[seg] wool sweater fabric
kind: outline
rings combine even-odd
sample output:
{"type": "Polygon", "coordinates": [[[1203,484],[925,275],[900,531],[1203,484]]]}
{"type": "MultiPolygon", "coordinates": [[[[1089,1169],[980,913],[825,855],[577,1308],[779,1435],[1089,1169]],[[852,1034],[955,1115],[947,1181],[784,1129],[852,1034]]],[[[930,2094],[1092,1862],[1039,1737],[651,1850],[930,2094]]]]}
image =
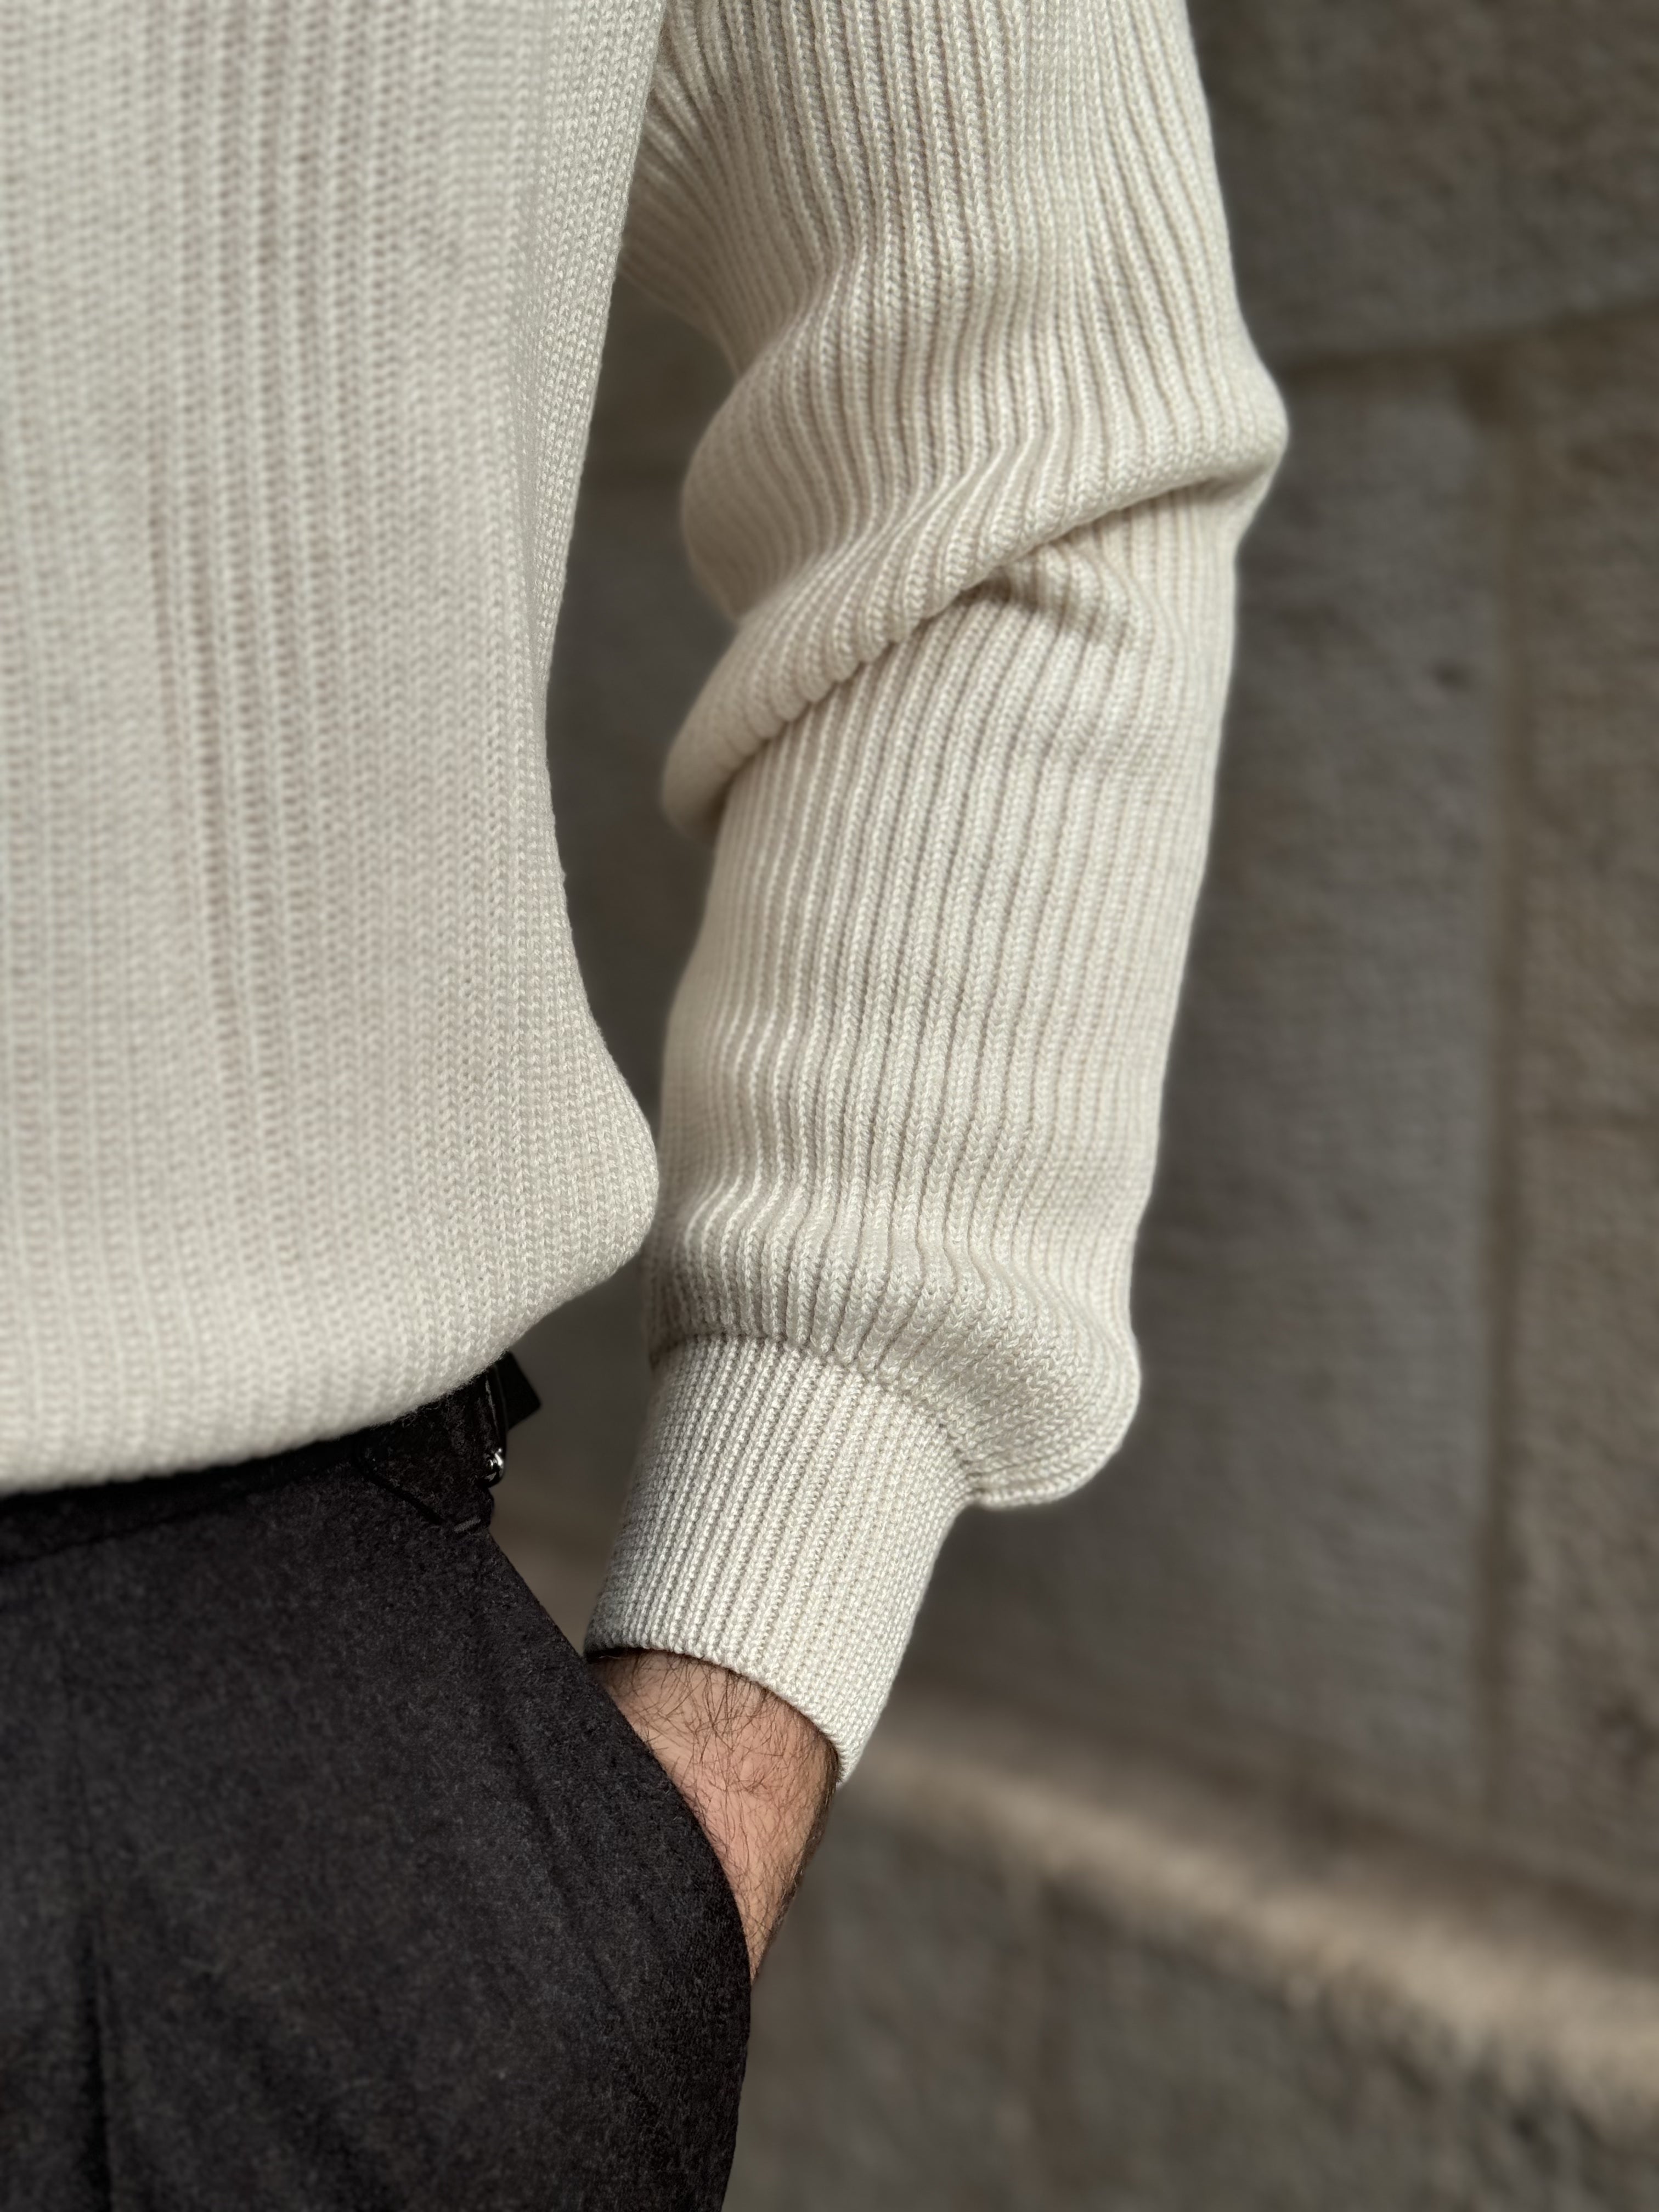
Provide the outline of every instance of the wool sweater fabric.
{"type": "Polygon", "coordinates": [[[853,1765],[884,1698],[940,1541],[960,1509],[1057,1496],[1110,1455],[1135,1403],[1129,1263],[1154,1162],[1162,1073],[1203,854],[1231,639],[1234,550],[1281,449],[1283,414],[1239,318],[1197,70],[1178,0],[21,0],[0,36],[0,1485],[51,1486],[212,1465],[363,1426],[449,1389],[646,1238],[652,1407],[590,1647],[661,1646],[726,1663],[796,1703],[853,1765]],[[544,757],[544,687],[610,295],[617,263],[719,343],[734,377],[684,486],[689,557],[734,628],[667,761],[669,812],[715,847],[709,903],[667,1037],[659,1156],[589,1016],[565,918],[544,757]]]}

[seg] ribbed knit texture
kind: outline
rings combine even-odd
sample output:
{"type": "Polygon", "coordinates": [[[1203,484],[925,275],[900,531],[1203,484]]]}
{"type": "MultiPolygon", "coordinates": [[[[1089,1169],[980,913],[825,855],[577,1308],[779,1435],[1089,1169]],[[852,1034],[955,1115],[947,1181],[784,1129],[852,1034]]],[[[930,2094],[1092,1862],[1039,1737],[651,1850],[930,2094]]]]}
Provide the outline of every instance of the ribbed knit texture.
{"type": "Polygon", "coordinates": [[[0,1481],[39,1484],[210,1463],[337,1432],[404,1409],[476,1372],[550,1305],[610,1272],[638,1244],[654,1199],[649,1137],[588,1016],[563,908],[544,755],[546,672],[612,273],[659,26],[654,8],[483,0],[365,7],[323,0],[22,0],[0,23],[0,1481]]]}
{"type": "Polygon", "coordinates": [[[543,688],[630,170],[630,266],[723,345],[738,378],[687,478],[686,533],[698,574],[738,625],[670,759],[671,810],[719,838],[708,915],[671,1026],[650,1304],[654,1404],[593,1643],[668,1644],[768,1680],[821,1723],[850,1766],[880,1705],[944,1532],[962,1504],[1054,1494],[1107,1456],[1134,1402],[1127,1268],[1154,1158],[1160,1076],[1202,853],[1230,641],[1232,554],[1283,437],[1279,408],[1240,325],[1185,21],[1171,0],[672,0],[659,51],[655,1],[425,0],[368,11],[314,0],[27,0],[0,25],[0,1483],[100,1479],[269,1450],[391,1414],[457,1382],[638,1243],[654,1195],[649,1143],[589,1020],[564,921],[543,756],[543,688]]]}
{"type": "Polygon", "coordinates": [[[688,827],[720,821],[710,903],[668,1036],[659,1206],[648,1256],[655,1404],[592,1647],[663,1644],[757,1674],[820,1722],[850,1767],[879,1709],[954,1508],[1054,1496],[1085,1479],[1119,1443],[1137,1396],[1128,1269],[1155,1158],[1161,1079],[1202,857],[1231,636],[1233,553],[1283,440],[1282,414],[1238,319],[1203,106],[1182,12],[1171,0],[671,1],[627,234],[630,270],[717,339],[738,377],[689,471],[685,531],[699,576],[738,628],[678,736],[665,778],[669,806],[688,827]]]}

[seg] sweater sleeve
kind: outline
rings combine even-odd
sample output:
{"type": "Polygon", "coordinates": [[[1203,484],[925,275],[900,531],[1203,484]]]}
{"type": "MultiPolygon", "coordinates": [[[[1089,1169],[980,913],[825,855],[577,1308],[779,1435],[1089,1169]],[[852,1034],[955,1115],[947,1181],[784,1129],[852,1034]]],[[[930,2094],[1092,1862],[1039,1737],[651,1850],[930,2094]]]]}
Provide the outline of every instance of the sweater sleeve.
{"type": "Polygon", "coordinates": [[[1055,1497],[1084,1480],[1118,1445],[1137,1397],[1129,1263],[1154,1164],[1163,1070],[1205,845],[1231,636],[1234,551],[1283,446],[1283,413],[1238,315],[1201,92],[1180,0],[671,0],[629,212],[629,271],[721,344],[736,380],[689,469],[683,514],[694,569],[737,629],[676,739],[665,780],[670,813],[716,842],[709,902],[666,1042],[659,1208],[647,1254],[652,1408],[589,1648],[660,1647],[719,1662],[769,1686],[817,1722],[850,1770],[885,1698],[940,1542],[961,1508],[1055,1497]]]}

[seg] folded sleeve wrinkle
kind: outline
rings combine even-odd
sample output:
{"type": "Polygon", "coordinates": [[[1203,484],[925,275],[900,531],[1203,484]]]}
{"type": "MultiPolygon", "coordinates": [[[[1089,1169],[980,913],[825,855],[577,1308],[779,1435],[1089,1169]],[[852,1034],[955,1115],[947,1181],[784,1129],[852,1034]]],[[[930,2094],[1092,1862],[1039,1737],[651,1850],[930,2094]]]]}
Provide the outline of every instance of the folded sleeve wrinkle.
{"type": "Polygon", "coordinates": [[[783,5],[671,9],[647,121],[624,252],[629,271],[722,346],[738,381],[696,454],[684,489],[686,539],[698,578],[739,630],[682,733],[671,770],[669,803],[681,820],[707,822],[738,763],[831,687],[1000,566],[1103,514],[1204,483],[1257,483],[1282,434],[1279,406],[1238,318],[1200,89],[1181,10],[1156,0],[1032,0],[1011,7],[925,0],[783,5]]]}
{"type": "Polygon", "coordinates": [[[1087,1477],[1116,1447],[1135,1403],[1128,1267],[1156,1155],[1159,1090],[1204,848],[1231,640],[1234,551],[1283,446],[1283,413],[1239,318],[1200,91],[1182,11],[1164,0],[670,0],[629,214],[624,261],[633,275],[722,345],[735,381],[687,472],[683,514],[696,573],[737,627],[672,749],[664,794],[676,820],[716,840],[711,897],[667,1039],[659,1207],[647,1255],[653,1410],[592,1642],[680,1648],[764,1680],[818,1721],[850,1767],[884,1698],[939,1542],[961,1506],[1052,1497],[1087,1477]]]}

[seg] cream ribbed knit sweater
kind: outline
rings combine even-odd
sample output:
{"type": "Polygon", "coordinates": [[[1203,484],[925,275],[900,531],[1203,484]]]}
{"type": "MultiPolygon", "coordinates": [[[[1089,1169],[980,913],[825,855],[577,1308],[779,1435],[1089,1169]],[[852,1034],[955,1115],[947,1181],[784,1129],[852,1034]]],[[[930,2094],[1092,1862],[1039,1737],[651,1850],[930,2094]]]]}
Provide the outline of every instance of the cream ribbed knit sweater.
{"type": "Polygon", "coordinates": [[[544,758],[543,696],[601,337],[629,191],[629,266],[721,343],[737,375],[684,487],[692,561],[738,629],[670,757],[670,811],[718,842],[709,909],[671,1026],[650,1296],[653,1407],[592,1642],[677,1647],[757,1675],[818,1720],[850,1764],[881,1705],[939,1544],[962,1505],[1050,1496],[1085,1478],[1121,1437],[1136,1393],[1127,1271],[1153,1161],[1162,1069],[1203,846],[1231,634],[1233,550],[1280,447],[1281,413],[1238,319],[1200,97],[1178,0],[24,0],[0,32],[0,1482],[47,1485],[204,1465],[349,1430],[446,1390],[637,1245],[657,1195],[651,1144],[589,1018],[564,918],[544,758]]]}

